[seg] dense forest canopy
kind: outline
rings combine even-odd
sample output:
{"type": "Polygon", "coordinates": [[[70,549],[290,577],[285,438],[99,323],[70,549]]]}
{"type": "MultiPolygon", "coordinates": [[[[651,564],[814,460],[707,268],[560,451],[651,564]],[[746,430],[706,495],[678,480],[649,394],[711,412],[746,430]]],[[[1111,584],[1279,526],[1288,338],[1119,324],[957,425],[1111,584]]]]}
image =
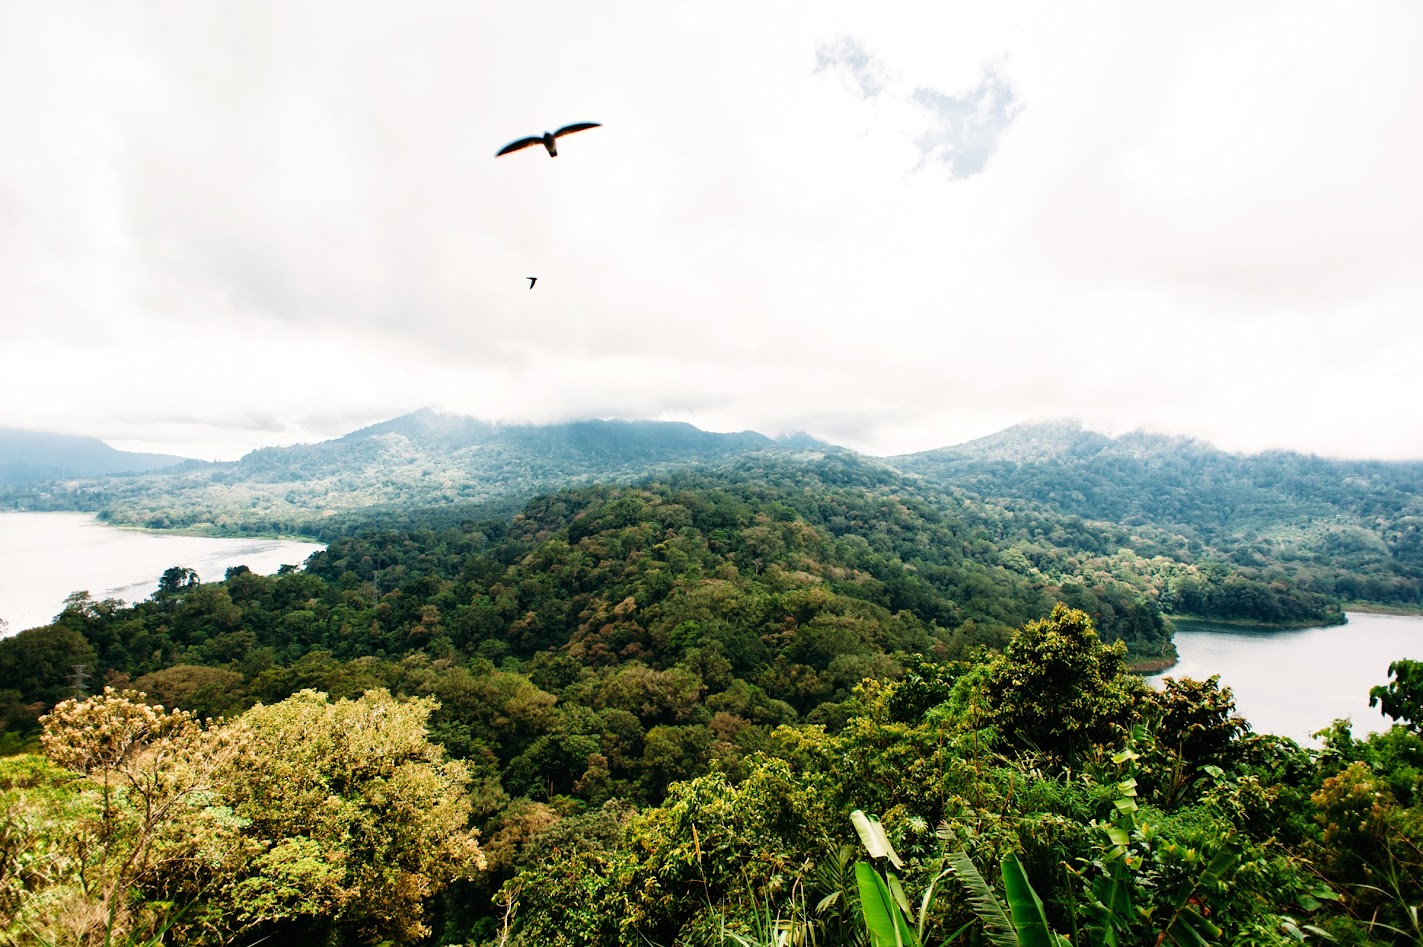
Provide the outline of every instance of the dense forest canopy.
{"type": "MultiPolygon", "coordinates": [[[[1286,624],[1339,622],[1341,592],[1301,560],[1242,557],[1233,512],[1214,531],[1168,527],[1143,516],[1116,523],[1045,496],[1002,496],[988,473],[959,485],[827,447],[757,447],[618,484],[589,484],[523,497],[351,513],[303,568],[264,577],[240,567],[207,584],[180,563],[164,573],[152,598],[132,606],[75,592],[53,623],[0,639],[0,766],[0,936],[16,944],[74,943],[809,944],[963,943],[1193,944],[1416,943],[1423,881],[1423,739],[1418,732],[1423,666],[1404,657],[1380,671],[1373,698],[1395,726],[1364,741],[1326,720],[1321,751],[1252,731],[1218,681],[1173,681],[1153,692],[1130,669],[1170,663],[1172,614],[1286,624]]],[[[1408,552],[1360,562],[1406,581],[1408,552]]],[[[1400,500],[1374,521],[1405,525],[1413,507],[1400,500]]],[[[485,437],[488,431],[450,422],[439,437],[485,437]]]]}
{"type": "Polygon", "coordinates": [[[866,458],[801,435],[775,441],[753,432],[714,434],[669,422],[588,421],[544,426],[495,424],[422,410],[318,444],[258,450],[233,463],[187,465],[169,472],[11,486],[0,492],[0,503],[17,509],[91,509],[113,524],[197,531],[214,535],[289,535],[330,541],[372,526],[448,528],[469,521],[512,516],[532,497],[563,487],[664,479],[683,469],[735,473],[749,465],[780,470],[771,480],[839,456],[902,478],[896,490],[935,505],[947,501],[975,504],[1007,540],[1029,557],[1049,547],[1083,555],[1111,556],[1101,538],[1144,555],[1217,569],[1217,579],[1162,585],[1165,608],[1226,620],[1283,623],[1317,620],[1279,607],[1279,589],[1313,593],[1332,601],[1423,608],[1423,463],[1338,461],[1281,452],[1240,457],[1195,441],[1138,433],[1112,439],[1067,423],[1022,426],[957,447],[883,459],[866,458]],[[1224,590],[1220,569],[1263,583],[1265,590],[1224,590]],[[1087,530],[1097,538],[1073,547],[1087,530]]]}
{"type": "Polygon", "coordinates": [[[956,942],[1160,944],[1416,943],[1423,876],[1423,736],[1407,711],[1419,706],[1417,662],[1395,663],[1393,729],[1360,742],[1336,722],[1319,752],[1251,731],[1217,681],[1171,681],[1155,692],[1125,670],[1123,645],[1102,645],[1085,613],[1058,604],[1047,618],[1026,623],[998,653],[975,649],[960,661],[909,661],[899,675],[859,683],[836,711],[813,722],[747,685],[702,699],[686,664],[674,675],[632,661],[603,671],[568,660],[493,663],[476,657],[335,660],[310,654],[281,675],[179,665],[132,683],[140,689],[60,702],[44,719],[43,754],[0,758],[0,929],[15,944],[141,942],[195,943],[694,944],[867,944],[956,942]],[[264,702],[203,721],[182,705],[220,706],[255,686],[264,702]]]}
{"type": "Polygon", "coordinates": [[[1022,426],[962,446],[889,459],[897,469],[997,502],[1028,501],[1058,513],[1138,528],[1155,528],[1186,538],[1200,558],[1215,558],[1238,566],[1273,568],[1294,585],[1346,600],[1423,605],[1423,462],[1339,461],[1281,451],[1245,456],[1219,451],[1202,442],[1137,432],[1114,439],[1062,423],[1022,426]]]}

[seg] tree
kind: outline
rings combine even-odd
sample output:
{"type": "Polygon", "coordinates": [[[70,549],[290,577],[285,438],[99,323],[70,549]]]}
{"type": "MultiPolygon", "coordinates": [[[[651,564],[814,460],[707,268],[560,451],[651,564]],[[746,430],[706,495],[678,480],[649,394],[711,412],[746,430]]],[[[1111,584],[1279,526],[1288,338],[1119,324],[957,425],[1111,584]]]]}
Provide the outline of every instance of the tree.
{"type": "Polygon", "coordinates": [[[225,669],[180,663],[143,676],[134,681],[134,687],[153,696],[167,706],[186,710],[201,718],[220,716],[231,706],[243,682],[242,675],[225,669]]]}
{"type": "MultiPolygon", "coordinates": [[[[0,639],[0,690],[15,690],[25,703],[42,703],[41,712],[68,695],[75,679],[75,665],[93,670],[95,663],[95,651],[82,633],[60,625],[47,625],[23,631],[12,637],[0,639]]],[[[29,716],[27,725],[33,724],[35,717],[29,716]]]]}
{"type": "Polygon", "coordinates": [[[173,566],[164,571],[159,580],[157,592],[160,596],[173,595],[199,584],[199,577],[197,572],[191,568],[183,566],[173,566]]]}
{"type": "Polygon", "coordinates": [[[1423,732],[1423,661],[1401,659],[1390,664],[1387,671],[1394,679],[1386,686],[1376,686],[1370,689],[1369,707],[1380,706],[1381,713],[1419,732],[1423,732]]]}
{"type": "Polygon", "coordinates": [[[369,691],[358,699],[329,702],[325,694],[307,689],[278,704],[253,708],[234,724],[242,749],[227,772],[227,794],[237,815],[250,821],[249,831],[267,845],[250,875],[234,887],[230,911],[241,929],[274,930],[298,920],[319,930],[346,929],[365,939],[413,942],[431,933],[423,918],[423,902],[453,879],[467,878],[484,867],[484,859],[468,821],[471,805],[466,793],[469,772],[462,762],[446,761],[440,748],[427,739],[426,722],[435,705],[431,699],[397,700],[384,690],[369,691]]]}
{"type": "Polygon", "coordinates": [[[1092,744],[1113,744],[1123,734],[1131,711],[1133,694],[1145,686],[1125,671],[1125,646],[1118,642],[1105,647],[1098,639],[1087,614],[1058,603],[1048,619],[1030,622],[1010,641],[1003,654],[994,661],[988,676],[988,700],[994,721],[1006,741],[1016,748],[1040,751],[1055,761],[1067,761],[1092,744]]]}
{"type": "Polygon", "coordinates": [[[63,701],[42,719],[44,752],[54,764],[83,776],[82,791],[93,798],[90,817],[77,819],[68,831],[71,854],[63,869],[22,906],[44,935],[79,944],[110,943],[116,934],[146,938],[172,921],[164,916],[173,901],[191,902],[197,898],[194,881],[197,876],[219,884],[255,852],[229,811],[218,800],[219,772],[235,751],[228,732],[221,729],[205,730],[188,714],[148,704],[140,692],[106,690],[92,699],[63,701]]]}

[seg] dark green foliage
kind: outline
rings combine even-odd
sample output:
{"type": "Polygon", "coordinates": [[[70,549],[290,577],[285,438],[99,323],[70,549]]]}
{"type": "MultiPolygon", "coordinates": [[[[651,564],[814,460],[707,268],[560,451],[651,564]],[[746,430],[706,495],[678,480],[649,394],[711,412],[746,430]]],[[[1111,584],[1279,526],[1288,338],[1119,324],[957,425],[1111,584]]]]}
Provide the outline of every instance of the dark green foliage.
{"type": "Polygon", "coordinates": [[[74,695],[75,685],[94,676],[95,650],[81,633],[66,627],[55,625],[30,629],[0,640],[0,732],[7,730],[31,731],[39,716],[60,700],[74,695]]]}
{"type": "Polygon", "coordinates": [[[1143,783],[1167,805],[1173,805],[1187,798],[1203,776],[1207,767],[1227,767],[1239,762],[1243,756],[1242,739],[1249,731],[1249,724],[1236,713],[1231,690],[1220,686],[1218,674],[1203,681],[1166,677],[1161,690],[1148,692],[1140,704],[1149,738],[1142,738],[1144,754],[1139,770],[1143,783]]]}
{"type": "Polygon", "coordinates": [[[1377,686],[1371,689],[1369,701],[1371,707],[1379,705],[1381,713],[1406,725],[1411,725],[1415,731],[1423,731],[1423,661],[1402,659],[1389,664],[1388,673],[1394,679],[1385,686],[1377,686]]]}
{"type": "Polygon", "coordinates": [[[1073,761],[1091,746],[1115,744],[1124,734],[1134,709],[1132,704],[1144,687],[1139,682],[1125,676],[1124,647],[1101,645],[1086,614],[1059,604],[1048,619],[1028,623],[993,663],[988,678],[990,718],[1007,744],[1017,749],[1038,751],[1057,763],[1073,761]]]}
{"type": "MultiPolygon", "coordinates": [[[[470,770],[474,813],[491,861],[488,875],[455,885],[429,912],[445,943],[498,942],[507,921],[513,944],[698,944],[799,929],[830,945],[866,935],[843,826],[853,808],[878,812],[905,864],[894,872],[905,891],[930,892],[951,848],[983,867],[989,891],[1037,913],[1025,930],[1116,933],[1120,944],[1201,938],[1270,945],[1317,920],[1337,933],[1389,939],[1367,916],[1401,927],[1418,889],[1415,853],[1423,755],[1406,727],[1360,742],[1335,728],[1321,754],[1249,730],[1218,681],[1172,681],[1155,693],[1128,672],[1128,661],[1170,660],[1165,604],[1289,622],[1328,613],[1332,603],[1260,565],[1202,561],[1203,543],[1145,525],[1109,525],[1023,501],[991,502],[922,483],[843,451],[811,457],[731,452],[724,468],[677,471],[634,486],[591,486],[535,497],[507,516],[469,520],[459,503],[339,535],[302,570],[266,576],[235,568],[221,582],[198,584],[181,566],[168,570],[154,599],[131,607],[73,595],[54,625],[0,641],[0,709],[18,730],[65,692],[70,663],[85,663],[92,682],[135,683],[166,704],[229,718],[308,688],[353,699],[372,688],[435,699],[427,734],[470,770]],[[1110,760],[1130,743],[1138,757],[1131,775],[1110,760]],[[1119,803],[1139,794],[1141,813],[1127,826],[1119,803]],[[1352,892],[1351,877],[1386,893],[1352,892]]],[[[911,904],[914,930],[947,934],[975,922],[975,907],[948,884],[927,906],[911,904]]],[[[391,428],[356,439],[375,457],[402,432],[391,428]]],[[[1412,693],[1396,666],[1385,709],[1412,693]]],[[[576,446],[593,460],[608,446],[595,437],[576,446]]],[[[483,435],[461,429],[434,433],[448,439],[483,435]]]]}
{"type": "Polygon", "coordinates": [[[1242,574],[1231,582],[1173,583],[1171,595],[1163,591],[1163,607],[1202,617],[1283,624],[1320,621],[1331,599],[1423,605],[1423,464],[1412,462],[1339,461],[1284,452],[1244,456],[1223,452],[1197,441],[1138,432],[1113,439],[1065,423],[1017,426],[994,436],[956,447],[889,459],[899,469],[918,474],[930,481],[963,489],[992,502],[1027,502],[1037,509],[1097,523],[1125,524],[1160,545],[1165,555],[1192,561],[1216,559],[1242,574]],[[1301,611],[1301,600],[1280,600],[1274,593],[1278,583],[1323,595],[1301,611]]]}

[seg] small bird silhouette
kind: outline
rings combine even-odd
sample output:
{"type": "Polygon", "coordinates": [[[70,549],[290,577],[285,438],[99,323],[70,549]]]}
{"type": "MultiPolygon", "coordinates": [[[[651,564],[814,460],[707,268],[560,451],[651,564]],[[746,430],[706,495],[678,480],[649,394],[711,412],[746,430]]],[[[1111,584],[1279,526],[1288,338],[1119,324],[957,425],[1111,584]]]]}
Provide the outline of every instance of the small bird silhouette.
{"type": "Polygon", "coordinates": [[[530,283],[529,289],[533,289],[538,277],[532,277],[532,276],[526,278],[529,279],[530,283]]]}
{"type": "Polygon", "coordinates": [[[496,157],[536,145],[541,144],[545,147],[551,157],[557,157],[556,139],[565,135],[592,128],[600,127],[600,123],[585,122],[567,125],[552,133],[546,132],[541,136],[526,137],[510,143],[497,152],[496,157]]]}

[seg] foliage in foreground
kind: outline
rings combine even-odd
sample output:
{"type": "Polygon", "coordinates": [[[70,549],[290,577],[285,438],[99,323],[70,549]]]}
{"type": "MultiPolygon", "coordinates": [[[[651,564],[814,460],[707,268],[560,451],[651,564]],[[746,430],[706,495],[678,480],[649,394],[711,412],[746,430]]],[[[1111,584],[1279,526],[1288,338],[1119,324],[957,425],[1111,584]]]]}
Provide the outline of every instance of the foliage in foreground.
{"type": "Polygon", "coordinates": [[[394,700],[383,691],[333,703],[309,690],[271,707],[257,707],[233,722],[201,724],[189,714],[148,704],[141,693],[108,691],[88,700],[63,702],[45,718],[44,759],[26,756],[0,760],[0,878],[5,942],[18,945],[134,942],[167,932],[174,943],[221,944],[279,934],[319,940],[344,933],[366,940],[413,942],[428,934],[423,907],[448,881],[469,877],[484,864],[469,821],[465,766],[445,760],[424,734],[430,702],[394,700]]]}
{"type": "Polygon", "coordinates": [[[716,773],[672,786],[664,805],[632,816],[610,840],[567,854],[532,841],[500,895],[513,914],[512,942],[517,944],[964,943],[1184,944],[1416,943],[1416,910],[1423,899],[1422,740],[1400,727],[1364,742],[1350,740],[1346,724],[1329,733],[1324,751],[1310,752],[1285,739],[1250,734],[1217,682],[1169,682],[1164,692],[1151,692],[1122,674],[1095,680],[1081,669],[1100,666],[1110,650],[1080,633],[1083,617],[1061,608],[1002,654],[986,657],[937,677],[937,699],[905,701],[903,691],[924,683],[865,684],[863,711],[836,735],[815,727],[784,728],[738,786],[716,773]],[[851,810],[880,812],[886,844],[862,867],[851,867],[843,849],[851,810]],[[1017,711],[1059,673],[1084,684],[1084,699],[1054,721],[1017,711]],[[1052,735],[1068,723],[1103,735],[1091,744],[1055,745],[1052,735]],[[1045,643],[1077,642],[1074,660],[1044,661],[1045,643]],[[746,821],[772,813],[771,824],[746,821]]]}
{"type": "MultiPolygon", "coordinates": [[[[378,531],[336,542],[307,569],[264,578],[241,569],[207,585],[175,566],[151,601],[129,607],[76,594],[54,624],[0,641],[0,711],[18,744],[48,711],[47,762],[24,756],[0,769],[0,906],[19,915],[11,938],[100,942],[107,935],[197,943],[409,941],[543,944],[858,943],[868,936],[847,818],[855,808],[877,814],[905,865],[895,870],[923,937],[979,939],[988,891],[967,892],[942,873],[955,863],[1012,906],[1003,875],[1017,870],[1041,899],[1045,929],[1072,939],[1147,943],[1196,910],[1205,940],[1274,944],[1332,936],[1344,942],[1407,942],[1419,896],[1419,736],[1404,726],[1365,742],[1336,727],[1320,754],[1250,732],[1217,681],[1176,681],[1153,693],[1127,672],[1123,643],[1148,651],[1166,641],[1159,596],[1197,582],[1252,601],[1257,588],[1222,571],[1120,547],[1126,534],[1034,515],[933,507],[865,466],[840,466],[837,485],[699,482],[571,492],[534,501],[515,521],[442,531],[378,531]],[[172,712],[122,694],[65,704],[75,663],[120,689],[133,684],[172,712]],[[1071,525],[1096,558],[1063,555],[1054,537],[1071,525]],[[109,733],[129,736],[78,754],[72,732],[109,733]],[[485,838],[486,871],[477,872],[471,829],[485,838]],[[1135,822],[1120,825],[1122,799],[1137,799],[1135,822]],[[1132,774],[1112,759],[1130,749],[1132,774]]],[[[1406,665],[1383,695],[1384,709],[1407,721],[1412,679],[1406,665]]],[[[1282,585],[1263,606],[1300,604],[1282,585]]]]}

